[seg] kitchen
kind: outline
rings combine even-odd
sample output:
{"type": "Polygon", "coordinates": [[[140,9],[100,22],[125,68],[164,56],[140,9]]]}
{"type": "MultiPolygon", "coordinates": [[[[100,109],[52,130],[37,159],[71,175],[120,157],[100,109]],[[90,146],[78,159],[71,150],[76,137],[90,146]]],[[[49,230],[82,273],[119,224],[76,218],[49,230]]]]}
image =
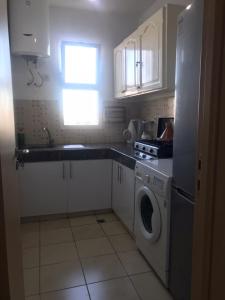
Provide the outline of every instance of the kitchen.
{"type": "Polygon", "coordinates": [[[9,4],[9,20],[16,138],[17,142],[16,161],[20,218],[21,223],[25,300],[72,299],[191,299],[191,278],[193,215],[195,203],[197,152],[198,105],[200,81],[203,5],[201,1],[151,1],[141,1],[138,10],[133,0],[121,3],[106,1],[67,1],[63,4],[56,0],[35,2],[11,0],[9,4]]]}

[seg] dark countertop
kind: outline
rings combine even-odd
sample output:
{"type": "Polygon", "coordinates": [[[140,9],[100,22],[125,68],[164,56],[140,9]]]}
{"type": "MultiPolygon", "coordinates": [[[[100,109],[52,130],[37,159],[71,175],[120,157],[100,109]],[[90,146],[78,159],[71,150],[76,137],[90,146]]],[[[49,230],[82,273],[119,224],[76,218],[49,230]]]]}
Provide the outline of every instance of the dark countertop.
{"type": "Polygon", "coordinates": [[[105,159],[113,159],[130,168],[134,169],[137,158],[135,156],[134,150],[132,145],[124,144],[81,144],[85,147],[81,148],[77,148],[76,145],[61,145],[57,145],[53,147],[47,147],[43,145],[31,146],[27,146],[23,149],[16,151],[18,159],[21,163],[52,161],[75,160],[105,159]]]}

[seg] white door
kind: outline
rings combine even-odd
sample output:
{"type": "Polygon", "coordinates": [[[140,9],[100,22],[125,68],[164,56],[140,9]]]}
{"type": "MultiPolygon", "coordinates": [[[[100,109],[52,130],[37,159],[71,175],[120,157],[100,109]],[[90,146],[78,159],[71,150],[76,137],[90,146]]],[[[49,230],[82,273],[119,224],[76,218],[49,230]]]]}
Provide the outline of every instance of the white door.
{"type": "Polygon", "coordinates": [[[126,90],[126,95],[137,93],[137,91],[140,87],[140,78],[139,73],[138,71],[140,66],[139,47],[139,39],[137,34],[136,32],[129,37],[128,37],[124,43],[125,43],[125,70],[126,90]]]}
{"type": "Polygon", "coordinates": [[[163,63],[162,65],[163,59],[163,8],[158,11],[158,12],[148,19],[145,23],[140,26],[138,31],[140,37],[141,59],[141,86],[142,90],[151,90],[158,89],[163,87],[163,63]]]}
{"type": "Polygon", "coordinates": [[[36,216],[52,214],[66,213],[67,209],[66,184],[66,162],[39,162],[37,163],[25,163],[24,168],[19,168],[20,197],[21,195],[21,213],[23,217],[32,216],[36,216]]]}
{"type": "Polygon", "coordinates": [[[125,49],[123,44],[121,44],[115,49],[114,50],[114,82],[115,96],[116,98],[120,98],[123,97],[125,92],[126,92],[125,77],[125,49]]]}
{"type": "Polygon", "coordinates": [[[69,167],[68,190],[68,211],[69,213],[94,210],[109,209],[111,208],[111,184],[112,162],[111,160],[83,160],[79,161],[71,161],[69,167]]]}

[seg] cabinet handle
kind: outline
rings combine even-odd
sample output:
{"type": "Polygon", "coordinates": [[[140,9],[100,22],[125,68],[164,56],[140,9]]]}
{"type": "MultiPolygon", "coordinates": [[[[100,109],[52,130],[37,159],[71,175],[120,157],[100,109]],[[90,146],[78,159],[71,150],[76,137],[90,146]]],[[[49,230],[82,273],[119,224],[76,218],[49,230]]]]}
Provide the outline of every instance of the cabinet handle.
{"type": "Polygon", "coordinates": [[[62,170],[62,177],[64,181],[65,179],[65,163],[63,161],[62,170]]]}
{"type": "Polygon", "coordinates": [[[119,170],[120,166],[118,164],[117,169],[117,182],[119,182],[120,174],[119,176],[120,172],[120,168],[119,170]]]}
{"type": "Polygon", "coordinates": [[[72,163],[70,161],[70,179],[72,179],[72,163]]]}

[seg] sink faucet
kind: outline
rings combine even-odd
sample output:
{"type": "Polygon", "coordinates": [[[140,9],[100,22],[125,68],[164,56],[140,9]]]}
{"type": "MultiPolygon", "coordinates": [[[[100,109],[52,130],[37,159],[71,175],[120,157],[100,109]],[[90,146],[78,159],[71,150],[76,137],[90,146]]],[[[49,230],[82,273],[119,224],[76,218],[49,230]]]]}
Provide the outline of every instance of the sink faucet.
{"type": "Polygon", "coordinates": [[[54,138],[53,140],[50,132],[48,128],[46,126],[45,128],[44,126],[43,131],[47,133],[48,139],[48,146],[52,147],[54,144],[54,138]]]}

